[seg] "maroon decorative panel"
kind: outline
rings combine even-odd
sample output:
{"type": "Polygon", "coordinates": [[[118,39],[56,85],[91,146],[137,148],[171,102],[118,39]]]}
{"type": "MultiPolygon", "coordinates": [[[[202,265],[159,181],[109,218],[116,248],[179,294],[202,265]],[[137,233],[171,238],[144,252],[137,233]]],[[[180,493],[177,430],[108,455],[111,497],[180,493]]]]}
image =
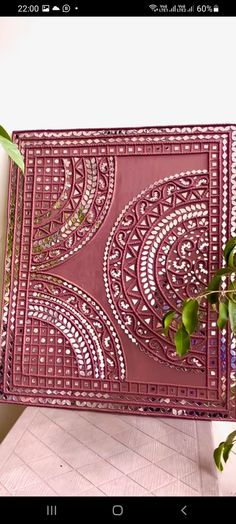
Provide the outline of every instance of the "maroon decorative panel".
{"type": "Polygon", "coordinates": [[[11,167],[9,196],[0,362],[0,401],[7,402],[152,415],[236,420],[234,389],[236,380],[236,356],[235,341],[227,330],[219,332],[216,325],[217,315],[207,304],[203,307],[198,331],[192,338],[191,351],[183,358],[176,356],[174,343],[175,327],[170,328],[170,338],[163,337],[161,326],[162,317],[168,309],[179,309],[184,298],[199,294],[216,270],[223,265],[222,251],[228,237],[236,235],[236,125],[189,127],[53,131],[23,131],[14,133],[14,139],[24,155],[26,168],[24,176],[16,167],[11,167]]]}

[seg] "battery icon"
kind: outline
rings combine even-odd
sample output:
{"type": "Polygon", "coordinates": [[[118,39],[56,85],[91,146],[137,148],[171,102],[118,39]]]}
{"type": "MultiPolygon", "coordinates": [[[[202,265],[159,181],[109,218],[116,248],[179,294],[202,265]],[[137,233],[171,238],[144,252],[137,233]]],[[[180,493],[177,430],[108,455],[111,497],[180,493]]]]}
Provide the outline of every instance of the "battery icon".
{"type": "Polygon", "coordinates": [[[218,5],[214,5],[213,10],[213,12],[219,12],[219,6],[218,5]]]}

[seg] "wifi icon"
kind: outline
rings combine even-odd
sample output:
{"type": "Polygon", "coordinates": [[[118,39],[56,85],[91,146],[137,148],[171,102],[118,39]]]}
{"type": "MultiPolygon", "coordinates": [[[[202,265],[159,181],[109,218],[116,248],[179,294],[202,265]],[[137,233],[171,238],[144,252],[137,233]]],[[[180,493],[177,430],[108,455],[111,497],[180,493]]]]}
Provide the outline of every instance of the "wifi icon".
{"type": "Polygon", "coordinates": [[[157,5],[153,4],[149,5],[149,8],[154,12],[158,11],[158,9],[157,5]]]}

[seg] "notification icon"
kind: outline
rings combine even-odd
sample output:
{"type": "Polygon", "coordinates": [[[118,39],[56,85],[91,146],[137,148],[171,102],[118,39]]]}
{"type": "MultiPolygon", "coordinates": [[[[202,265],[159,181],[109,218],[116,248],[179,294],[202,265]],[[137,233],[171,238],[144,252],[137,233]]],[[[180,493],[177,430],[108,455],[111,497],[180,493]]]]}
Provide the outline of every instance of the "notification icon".
{"type": "Polygon", "coordinates": [[[71,8],[70,9],[70,5],[66,4],[62,6],[62,12],[68,13],[69,12],[71,8]]]}

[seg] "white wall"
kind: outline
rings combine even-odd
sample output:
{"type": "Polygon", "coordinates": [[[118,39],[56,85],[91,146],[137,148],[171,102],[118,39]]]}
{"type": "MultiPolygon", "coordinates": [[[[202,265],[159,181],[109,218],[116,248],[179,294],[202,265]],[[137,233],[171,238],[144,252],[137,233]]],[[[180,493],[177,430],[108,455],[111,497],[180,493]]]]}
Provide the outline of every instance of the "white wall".
{"type": "Polygon", "coordinates": [[[190,123],[212,123],[236,121],[235,59],[236,23],[235,18],[161,18],[41,18],[0,18],[0,71],[1,75],[0,90],[0,119],[10,130],[14,128],[44,128],[114,126],[190,123]]]}

